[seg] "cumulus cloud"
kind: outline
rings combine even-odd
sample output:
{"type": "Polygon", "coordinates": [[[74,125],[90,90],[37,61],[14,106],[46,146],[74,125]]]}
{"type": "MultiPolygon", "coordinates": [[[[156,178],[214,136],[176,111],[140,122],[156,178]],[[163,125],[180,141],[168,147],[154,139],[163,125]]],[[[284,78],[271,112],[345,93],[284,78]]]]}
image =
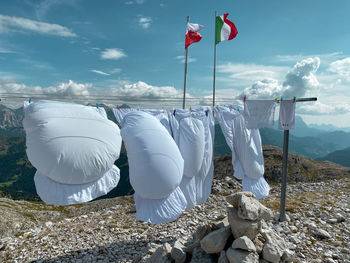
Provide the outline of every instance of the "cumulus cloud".
{"type": "Polygon", "coordinates": [[[350,105],[346,104],[341,104],[331,105],[325,104],[319,101],[316,102],[309,105],[302,105],[298,108],[298,112],[299,114],[310,115],[340,115],[350,113],[350,105]]]}
{"type": "MultiPolygon", "coordinates": [[[[102,103],[111,103],[112,100],[114,104],[127,103],[131,105],[154,107],[162,107],[166,105],[170,105],[179,106],[182,102],[183,91],[170,86],[153,86],[141,81],[133,83],[117,82],[113,87],[103,88],[96,88],[90,83],[78,83],[71,80],[54,85],[47,88],[43,88],[39,86],[30,86],[12,81],[8,81],[0,80],[0,92],[1,98],[11,102],[15,101],[15,99],[21,101],[16,107],[20,106],[24,100],[30,97],[34,100],[44,99],[57,100],[67,100],[83,102],[92,101],[102,103]]],[[[191,94],[187,94],[187,99],[192,98],[191,94]]]]}
{"type": "Polygon", "coordinates": [[[330,65],[329,69],[330,71],[338,74],[342,76],[349,77],[350,77],[350,57],[348,57],[346,58],[332,62],[330,65]]]}
{"type": "Polygon", "coordinates": [[[99,70],[90,70],[91,72],[102,75],[109,76],[110,76],[110,74],[99,70]]]}
{"type": "Polygon", "coordinates": [[[152,18],[150,17],[145,17],[141,15],[139,15],[137,21],[138,21],[138,25],[142,28],[144,29],[148,29],[151,25],[152,21],[152,18]]]}
{"type": "Polygon", "coordinates": [[[122,49],[114,48],[110,48],[112,49],[105,49],[101,54],[101,59],[106,59],[117,60],[119,59],[127,56],[122,49]]]}
{"type": "Polygon", "coordinates": [[[112,95],[113,94],[117,94],[118,96],[122,96],[126,98],[178,98],[182,96],[182,91],[180,91],[170,86],[163,86],[161,87],[153,86],[141,81],[138,81],[138,82],[130,84],[125,84],[121,87],[115,88],[111,88],[112,95]]]}
{"type": "Polygon", "coordinates": [[[76,37],[77,35],[69,29],[63,26],[57,24],[53,24],[32,20],[20,17],[15,17],[0,15],[0,33],[15,32],[32,32],[41,34],[46,35],[54,35],[64,37],[76,37]]]}
{"type": "Polygon", "coordinates": [[[279,84],[278,80],[274,79],[266,79],[259,81],[255,82],[252,86],[244,90],[243,94],[241,96],[244,94],[250,97],[253,96],[259,98],[272,98],[276,96],[284,96],[285,98],[300,97],[304,96],[308,91],[312,90],[317,87],[318,87],[319,83],[315,75],[316,72],[320,65],[320,59],[317,57],[313,58],[308,58],[301,61],[295,64],[293,68],[288,72],[282,84],[279,84]]]}

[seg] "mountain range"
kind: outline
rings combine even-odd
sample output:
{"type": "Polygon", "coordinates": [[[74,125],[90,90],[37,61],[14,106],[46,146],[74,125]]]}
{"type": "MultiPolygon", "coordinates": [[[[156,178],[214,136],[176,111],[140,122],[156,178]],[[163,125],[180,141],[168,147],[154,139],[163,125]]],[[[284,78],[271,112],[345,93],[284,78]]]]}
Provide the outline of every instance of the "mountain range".
{"type": "MultiPolygon", "coordinates": [[[[35,173],[35,169],[28,160],[25,151],[25,133],[22,126],[22,121],[24,116],[22,108],[14,110],[0,104],[0,196],[10,196],[15,199],[39,200],[35,190],[33,179],[35,173]]],[[[321,161],[328,160],[346,166],[350,166],[350,132],[333,130],[327,131],[308,126],[300,117],[296,117],[296,129],[290,132],[289,145],[289,152],[321,161]]],[[[120,157],[115,163],[121,169],[121,180],[117,188],[113,189],[106,197],[111,197],[120,196],[132,193],[128,175],[128,161],[124,146],[123,148],[120,157]]],[[[260,132],[262,139],[263,145],[274,145],[282,148],[283,144],[283,131],[278,130],[276,124],[274,127],[261,129],[260,132]]],[[[215,131],[214,156],[221,156],[231,152],[221,131],[220,126],[216,123],[215,131]]],[[[108,118],[115,121],[112,109],[103,105],[99,105],[105,107],[108,118]]]]}

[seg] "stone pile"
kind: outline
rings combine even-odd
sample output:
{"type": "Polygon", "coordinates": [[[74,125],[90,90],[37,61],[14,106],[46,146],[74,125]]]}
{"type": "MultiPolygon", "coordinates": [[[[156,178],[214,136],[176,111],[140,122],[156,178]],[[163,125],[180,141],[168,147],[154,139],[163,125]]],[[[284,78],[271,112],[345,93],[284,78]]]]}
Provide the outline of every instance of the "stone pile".
{"type": "Polygon", "coordinates": [[[291,262],[295,260],[294,252],[288,249],[286,242],[272,226],[273,214],[271,210],[260,203],[251,192],[239,192],[227,197],[227,200],[230,205],[227,209],[228,215],[217,220],[208,225],[200,226],[192,237],[187,240],[181,238],[176,240],[172,246],[167,243],[157,249],[153,254],[144,256],[139,262],[166,263],[174,262],[177,263],[183,263],[187,262],[194,263],[207,263],[217,262],[221,263],[250,262],[271,262],[276,263],[282,260],[286,262],[291,262]]]}

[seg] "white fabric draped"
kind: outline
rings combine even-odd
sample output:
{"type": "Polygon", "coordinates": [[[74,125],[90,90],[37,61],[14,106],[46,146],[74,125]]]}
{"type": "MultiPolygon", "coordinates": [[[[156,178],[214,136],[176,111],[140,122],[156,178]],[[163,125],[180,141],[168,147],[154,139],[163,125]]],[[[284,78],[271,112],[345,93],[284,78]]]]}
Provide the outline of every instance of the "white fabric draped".
{"type": "Polygon", "coordinates": [[[264,163],[261,140],[260,134],[258,129],[246,129],[245,120],[242,114],[242,108],[235,106],[218,106],[214,109],[227,143],[232,151],[232,163],[234,167],[234,176],[238,179],[242,179],[242,186],[244,191],[249,191],[255,194],[257,198],[262,198],[268,196],[270,188],[263,176],[264,174],[264,163]]]}

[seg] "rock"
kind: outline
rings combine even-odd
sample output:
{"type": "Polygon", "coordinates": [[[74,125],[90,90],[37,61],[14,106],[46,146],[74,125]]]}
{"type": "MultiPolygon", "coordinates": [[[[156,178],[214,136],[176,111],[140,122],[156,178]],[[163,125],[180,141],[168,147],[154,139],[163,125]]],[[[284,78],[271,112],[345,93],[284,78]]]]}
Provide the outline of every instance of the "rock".
{"type": "Polygon", "coordinates": [[[266,241],[266,242],[263,249],[263,258],[268,261],[275,263],[278,263],[283,255],[283,254],[286,249],[286,244],[284,240],[273,230],[272,229],[270,230],[264,231],[262,234],[266,241]]]}
{"type": "Polygon", "coordinates": [[[258,201],[252,197],[248,197],[242,194],[238,200],[238,215],[241,219],[253,221],[260,219],[260,205],[259,201],[258,201]]]}
{"type": "Polygon", "coordinates": [[[259,255],[262,252],[264,244],[266,241],[262,236],[261,234],[258,234],[253,241],[254,244],[256,248],[256,251],[259,255]]]}
{"type": "Polygon", "coordinates": [[[210,254],[211,253],[218,253],[222,250],[223,250],[226,244],[227,240],[231,234],[231,230],[229,226],[217,230],[210,233],[206,236],[200,241],[201,247],[204,251],[210,254]]]}
{"type": "Polygon", "coordinates": [[[175,263],[181,263],[185,262],[186,258],[186,248],[184,245],[184,241],[183,239],[179,239],[175,241],[174,245],[171,250],[171,256],[175,261],[175,263]]]}
{"type": "Polygon", "coordinates": [[[228,259],[227,258],[226,253],[224,250],[220,252],[220,255],[218,259],[218,263],[229,263],[228,259]]]}
{"type": "Polygon", "coordinates": [[[340,222],[344,222],[345,220],[345,218],[342,214],[338,213],[335,215],[335,217],[338,223],[340,222]]]}
{"type": "Polygon", "coordinates": [[[326,231],[322,229],[314,229],[313,231],[314,235],[315,235],[320,238],[323,239],[330,239],[331,237],[331,235],[326,231]]]}
{"type": "Polygon", "coordinates": [[[228,218],[227,216],[222,219],[214,222],[213,225],[215,229],[218,229],[229,226],[228,218]]]}
{"type": "Polygon", "coordinates": [[[226,253],[227,259],[228,259],[230,263],[259,263],[259,258],[258,254],[241,250],[229,248],[226,253]]]}
{"type": "Polygon", "coordinates": [[[234,194],[227,197],[226,200],[229,203],[235,208],[238,208],[238,204],[239,200],[241,197],[243,195],[247,197],[251,197],[255,198],[255,195],[253,193],[249,192],[238,192],[234,194]]]}
{"type": "Polygon", "coordinates": [[[259,231],[259,227],[260,225],[258,221],[249,221],[241,219],[238,215],[238,213],[237,209],[232,207],[228,207],[228,220],[230,224],[232,233],[235,239],[236,239],[242,236],[246,236],[250,239],[253,240],[258,233],[259,231]]]}
{"type": "Polygon", "coordinates": [[[256,248],[253,242],[246,236],[243,236],[239,238],[235,239],[231,247],[233,249],[240,249],[251,252],[256,252],[256,248]]]}
{"type": "Polygon", "coordinates": [[[211,228],[209,225],[202,225],[204,226],[199,226],[197,229],[195,234],[194,235],[194,239],[196,240],[200,240],[204,237],[211,232],[212,229],[211,228]]]}
{"type": "Polygon", "coordinates": [[[187,253],[192,254],[193,254],[193,250],[197,247],[200,247],[200,240],[197,240],[193,242],[189,244],[188,244],[186,249],[187,253]]]}
{"type": "Polygon", "coordinates": [[[295,253],[295,252],[288,249],[286,249],[283,254],[282,256],[282,260],[286,262],[294,262],[296,260],[295,253]]]}
{"type": "Polygon", "coordinates": [[[213,257],[205,252],[201,247],[197,247],[193,249],[192,257],[190,263],[214,263],[215,261],[213,257]]]}
{"type": "Polygon", "coordinates": [[[172,261],[170,253],[171,253],[171,248],[170,244],[166,243],[165,244],[157,249],[146,262],[153,263],[171,263],[172,261]]]}

